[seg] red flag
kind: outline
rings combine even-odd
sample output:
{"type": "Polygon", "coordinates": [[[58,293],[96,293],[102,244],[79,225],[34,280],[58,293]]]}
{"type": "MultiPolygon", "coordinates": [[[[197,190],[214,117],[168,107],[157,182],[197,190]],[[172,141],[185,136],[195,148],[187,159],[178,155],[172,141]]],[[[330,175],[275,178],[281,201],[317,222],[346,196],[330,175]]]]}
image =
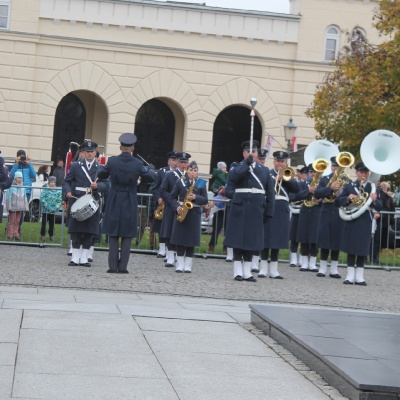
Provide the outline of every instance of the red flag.
{"type": "Polygon", "coordinates": [[[296,129],[291,141],[291,149],[293,152],[297,152],[298,151],[297,138],[297,134],[298,130],[296,129]]]}

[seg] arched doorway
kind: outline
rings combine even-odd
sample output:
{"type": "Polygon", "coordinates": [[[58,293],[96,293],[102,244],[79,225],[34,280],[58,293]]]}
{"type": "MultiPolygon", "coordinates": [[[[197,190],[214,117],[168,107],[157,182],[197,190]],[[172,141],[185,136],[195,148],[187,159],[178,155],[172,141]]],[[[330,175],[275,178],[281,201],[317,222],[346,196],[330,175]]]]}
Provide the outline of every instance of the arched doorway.
{"type": "MultiPolygon", "coordinates": [[[[85,136],[86,120],[86,110],[81,100],[71,92],[62,98],[56,110],[54,126],[52,154],[52,161],[56,162],[59,159],[65,159],[66,153],[67,153],[71,142],[75,142],[79,144],[83,142],[85,136]]],[[[76,147],[72,150],[76,151],[76,147]]]]}
{"type": "Polygon", "coordinates": [[[135,120],[135,128],[134,132],[138,139],[135,148],[135,154],[138,154],[149,163],[154,165],[158,169],[166,165],[166,154],[173,150],[175,130],[175,117],[169,106],[159,99],[151,99],[142,105],[138,111],[135,120]]]}
{"type": "MultiPolygon", "coordinates": [[[[233,161],[241,161],[243,157],[242,154],[241,143],[250,139],[251,120],[250,115],[250,110],[242,106],[232,106],[225,109],[218,115],[214,124],[210,172],[211,174],[219,161],[224,161],[229,167],[233,161]]],[[[261,124],[257,116],[254,119],[253,138],[261,143],[262,131],[261,124]]]]}

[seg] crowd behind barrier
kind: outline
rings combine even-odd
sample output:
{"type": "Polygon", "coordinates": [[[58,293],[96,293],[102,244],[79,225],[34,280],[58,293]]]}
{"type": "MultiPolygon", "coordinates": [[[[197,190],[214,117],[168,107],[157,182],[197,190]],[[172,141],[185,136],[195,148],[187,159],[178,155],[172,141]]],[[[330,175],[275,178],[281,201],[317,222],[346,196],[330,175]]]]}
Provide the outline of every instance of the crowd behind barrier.
{"type": "MultiPolygon", "coordinates": [[[[21,229],[20,241],[7,240],[6,230],[8,215],[5,205],[3,209],[3,217],[0,226],[0,243],[20,245],[68,247],[68,235],[67,230],[68,218],[72,218],[70,210],[66,211],[61,208],[55,213],[55,228],[52,242],[47,232],[44,241],[41,232],[43,213],[43,207],[40,201],[42,190],[48,190],[61,191],[61,188],[42,187],[33,189],[38,192],[30,201],[29,211],[25,212],[24,219],[21,229]]],[[[196,256],[225,259],[227,251],[223,245],[229,199],[214,199],[209,201],[209,207],[204,207],[202,217],[201,230],[202,238],[200,247],[196,247],[195,252],[196,256]]],[[[392,221],[385,232],[380,224],[374,234],[371,232],[371,242],[376,244],[371,246],[371,253],[367,267],[387,269],[400,269],[400,256],[398,252],[400,248],[400,209],[395,212],[380,212],[392,221]],[[374,248],[379,250],[374,252],[374,248]]],[[[157,254],[158,237],[152,233],[152,224],[154,217],[154,205],[151,194],[145,193],[138,193],[138,237],[132,240],[131,251],[152,254],[157,254]]],[[[101,221],[98,235],[96,239],[95,249],[108,249],[108,239],[101,231],[101,221]]],[[[289,252],[282,252],[281,262],[288,262],[289,252]]],[[[344,253],[340,259],[340,265],[347,265],[344,253]]]]}

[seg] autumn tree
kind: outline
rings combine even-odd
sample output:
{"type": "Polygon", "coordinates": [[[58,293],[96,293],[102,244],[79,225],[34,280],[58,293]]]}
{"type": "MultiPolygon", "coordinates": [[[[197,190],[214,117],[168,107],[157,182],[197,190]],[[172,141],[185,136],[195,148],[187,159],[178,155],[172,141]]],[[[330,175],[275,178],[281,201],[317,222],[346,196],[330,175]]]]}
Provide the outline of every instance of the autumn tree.
{"type": "Polygon", "coordinates": [[[377,129],[387,129],[400,134],[400,5],[400,1],[386,0],[381,0],[373,16],[374,25],[385,40],[382,44],[375,46],[369,43],[358,27],[353,30],[352,34],[348,34],[347,45],[343,48],[334,64],[336,69],[326,76],[325,80],[318,86],[313,103],[306,112],[307,116],[313,118],[315,122],[315,128],[321,138],[341,144],[341,148],[351,152],[359,159],[359,151],[361,142],[368,133],[377,129]]]}

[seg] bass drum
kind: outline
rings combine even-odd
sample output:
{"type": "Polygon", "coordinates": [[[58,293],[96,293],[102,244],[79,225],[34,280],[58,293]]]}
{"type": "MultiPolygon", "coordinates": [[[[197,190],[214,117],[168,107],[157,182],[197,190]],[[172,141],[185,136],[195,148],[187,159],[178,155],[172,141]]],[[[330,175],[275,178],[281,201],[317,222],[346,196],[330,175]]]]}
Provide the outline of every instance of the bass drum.
{"type": "Polygon", "coordinates": [[[95,214],[99,207],[99,202],[93,198],[93,196],[89,194],[86,194],[75,201],[71,208],[71,216],[79,221],[83,221],[89,218],[95,214]]]}

